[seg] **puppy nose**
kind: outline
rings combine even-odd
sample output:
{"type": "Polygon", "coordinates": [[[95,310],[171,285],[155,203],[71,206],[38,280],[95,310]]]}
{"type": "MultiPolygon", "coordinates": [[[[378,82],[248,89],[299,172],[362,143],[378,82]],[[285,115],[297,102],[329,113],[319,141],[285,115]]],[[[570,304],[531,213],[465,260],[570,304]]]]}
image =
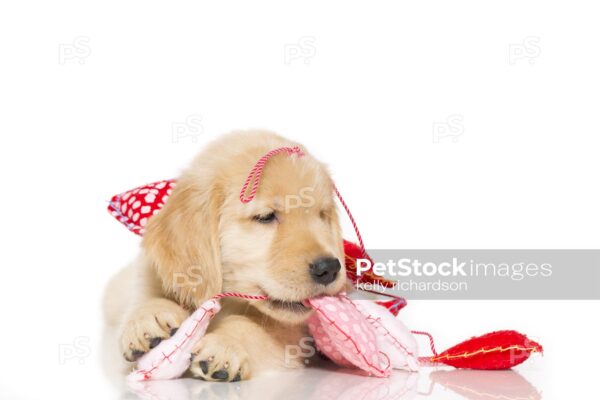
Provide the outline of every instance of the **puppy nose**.
{"type": "Polygon", "coordinates": [[[340,269],[341,269],[341,265],[338,259],[329,257],[325,257],[315,260],[309,267],[310,273],[314,281],[320,284],[327,285],[335,280],[340,269]]]}

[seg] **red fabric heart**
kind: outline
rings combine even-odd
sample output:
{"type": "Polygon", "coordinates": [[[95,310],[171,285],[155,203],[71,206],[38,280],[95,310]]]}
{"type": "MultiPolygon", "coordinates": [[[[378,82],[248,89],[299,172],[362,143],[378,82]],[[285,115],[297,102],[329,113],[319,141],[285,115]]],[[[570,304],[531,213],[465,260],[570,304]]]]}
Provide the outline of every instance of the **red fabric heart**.
{"type": "Polygon", "coordinates": [[[108,210],[111,214],[114,217],[131,231],[136,234],[143,235],[145,227],[149,218],[159,212],[169,197],[175,184],[174,180],[164,180],[141,186],[114,196],[109,200],[108,210]]]}
{"type": "Polygon", "coordinates": [[[524,335],[518,332],[510,330],[503,330],[490,333],[477,337],[472,338],[459,344],[454,346],[440,354],[429,358],[430,362],[438,362],[459,368],[481,369],[488,370],[508,369],[517,365],[527,360],[532,353],[543,352],[543,349],[541,345],[529,339],[524,335]]]}

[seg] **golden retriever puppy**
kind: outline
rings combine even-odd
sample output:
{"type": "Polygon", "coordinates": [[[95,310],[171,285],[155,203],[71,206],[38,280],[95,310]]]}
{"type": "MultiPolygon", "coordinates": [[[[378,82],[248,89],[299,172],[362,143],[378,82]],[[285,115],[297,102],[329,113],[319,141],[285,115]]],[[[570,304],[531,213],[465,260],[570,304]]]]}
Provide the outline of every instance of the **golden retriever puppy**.
{"type": "Polygon", "coordinates": [[[332,295],[344,290],[346,281],[341,231],[334,199],[334,186],[326,167],[302,148],[304,156],[280,154],[274,156],[266,163],[256,197],[248,203],[240,202],[240,191],[252,167],[264,155],[275,148],[299,145],[272,133],[259,131],[244,131],[230,134],[210,144],[181,175],[171,196],[161,211],[149,221],[143,241],[141,255],[134,263],[112,279],[105,296],[105,311],[107,323],[119,331],[121,351],[126,359],[132,362],[174,332],[189,313],[210,297],[221,292],[269,295],[270,300],[261,301],[227,298],[222,300],[223,309],[211,323],[207,334],[195,348],[190,373],[196,377],[212,381],[229,381],[249,378],[267,370],[303,366],[305,359],[286,357],[286,346],[298,346],[307,333],[305,321],[312,312],[301,303],[308,298],[324,294],[332,295]]]}

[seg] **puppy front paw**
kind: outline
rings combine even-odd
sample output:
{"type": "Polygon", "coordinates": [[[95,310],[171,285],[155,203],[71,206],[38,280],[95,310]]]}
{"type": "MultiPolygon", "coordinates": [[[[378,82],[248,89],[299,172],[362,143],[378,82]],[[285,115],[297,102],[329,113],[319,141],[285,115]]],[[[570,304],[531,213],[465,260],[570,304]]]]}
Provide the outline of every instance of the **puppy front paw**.
{"type": "Polygon", "coordinates": [[[248,379],[250,375],[247,351],[233,338],[217,333],[208,333],[195,347],[193,353],[191,365],[189,370],[194,377],[208,381],[233,382],[248,379]]]}
{"type": "Polygon", "coordinates": [[[121,346],[124,358],[128,361],[134,362],[151,349],[155,347],[164,339],[173,335],[182,323],[189,315],[181,306],[167,299],[154,299],[144,304],[133,312],[129,320],[125,325],[121,337],[121,346]]]}

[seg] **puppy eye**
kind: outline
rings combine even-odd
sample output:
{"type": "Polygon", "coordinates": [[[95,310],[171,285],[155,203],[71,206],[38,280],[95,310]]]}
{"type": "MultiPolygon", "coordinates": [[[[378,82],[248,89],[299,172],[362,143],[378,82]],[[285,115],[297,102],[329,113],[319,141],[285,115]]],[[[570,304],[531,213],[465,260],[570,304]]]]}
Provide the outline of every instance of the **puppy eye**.
{"type": "Polygon", "coordinates": [[[271,212],[271,213],[260,215],[255,215],[252,219],[262,224],[268,224],[276,220],[276,216],[275,212],[271,212]]]}
{"type": "Polygon", "coordinates": [[[321,210],[319,213],[319,217],[323,220],[326,220],[328,218],[328,214],[325,210],[321,210]]]}

